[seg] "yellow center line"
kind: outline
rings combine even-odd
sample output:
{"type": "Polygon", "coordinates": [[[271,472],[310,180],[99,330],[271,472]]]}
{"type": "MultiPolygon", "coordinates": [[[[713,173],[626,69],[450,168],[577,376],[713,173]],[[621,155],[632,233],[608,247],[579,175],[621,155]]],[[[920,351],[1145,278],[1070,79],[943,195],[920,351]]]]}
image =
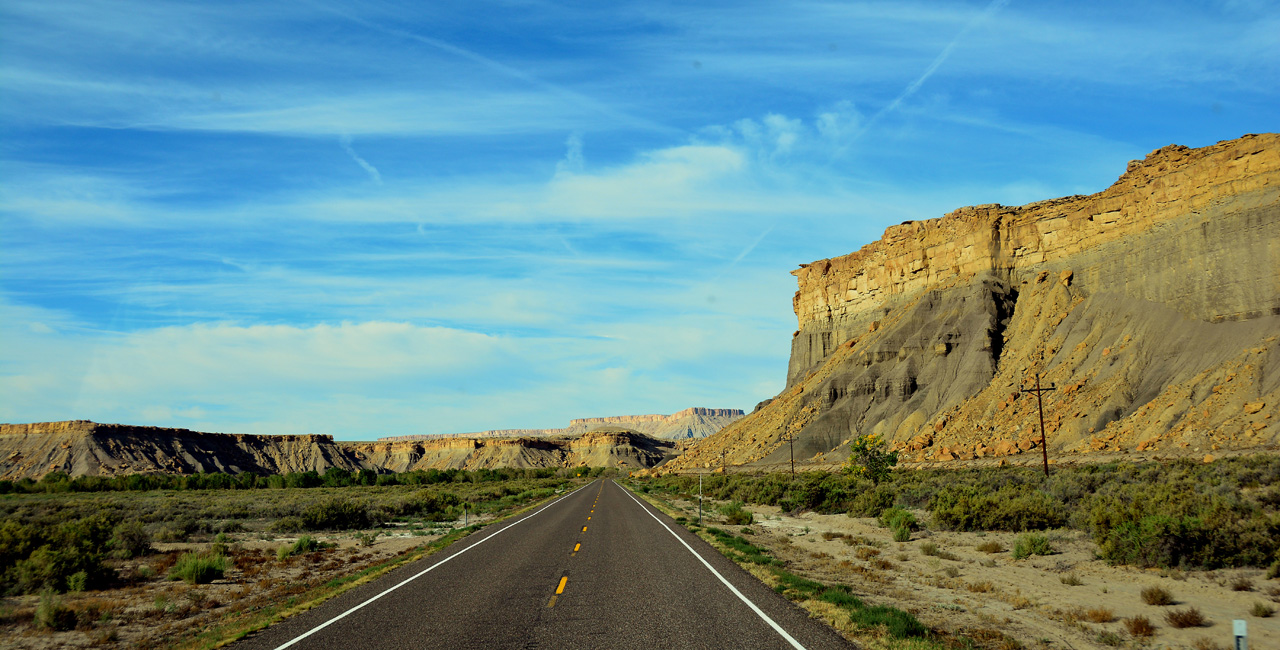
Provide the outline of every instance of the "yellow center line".
{"type": "Polygon", "coordinates": [[[575,545],[574,552],[577,552],[579,549],[580,551],[581,544],[582,543],[578,543],[575,545]]]}
{"type": "Polygon", "coordinates": [[[590,515],[587,519],[588,521],[592,519],[591,518],[590,515]]]}
{"type": "Polygon", "coordinates": [[[565,588],[568,579],[566,575],[560,579],[559,585],[556,590],[556,595],[562,594],[565,588]]]}
{"type": "Polygon", "coordinates": [[[587,526],[583,525],[585,526],[582,528],[583,533],[587,531],[587,526]]]}
{"type": "Polygon", "coordinates": [[[556,603],[557,597],[556,595],[553,595],[550,600],[548,606],[549,608],[554,607],[555,603],[556,603]]]}

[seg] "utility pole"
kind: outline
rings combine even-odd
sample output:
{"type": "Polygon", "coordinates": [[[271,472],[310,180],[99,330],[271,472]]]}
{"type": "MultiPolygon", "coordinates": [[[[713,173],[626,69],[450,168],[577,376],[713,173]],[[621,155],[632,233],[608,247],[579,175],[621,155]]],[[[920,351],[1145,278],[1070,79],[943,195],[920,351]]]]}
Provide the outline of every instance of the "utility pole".
{"type": "Polygon", "coordinates": [[[785,440],[789,443],[790,449],[791,479],[794,480],[795,476],[794,444],[795,432],[791,431],[786,434],[787,436],[785,440]]]}
{"type": "Polygon", "coordinates": [[[1043,452],[1044,472],[1047,478],[1049,473],[1043,412],[1042,393],[1055,390],[1055,386],[1051,384],[1046,388],[1042,388],[1040,382],[1041,373],[1038,370],[1035,375],[1035,388],[1031,389],[1027,388],[1020,389],[1020,393],[1036,393],[1039,414],[1042,454],[1043,452]]]}
{"type": "Polygon", "coordinates": [[[703,485],[703,473],[699,470],[699,496],[698,494],[699,501],[698,522],[700,527],[702,524],[703,500],[702,483],[703,485]]]}

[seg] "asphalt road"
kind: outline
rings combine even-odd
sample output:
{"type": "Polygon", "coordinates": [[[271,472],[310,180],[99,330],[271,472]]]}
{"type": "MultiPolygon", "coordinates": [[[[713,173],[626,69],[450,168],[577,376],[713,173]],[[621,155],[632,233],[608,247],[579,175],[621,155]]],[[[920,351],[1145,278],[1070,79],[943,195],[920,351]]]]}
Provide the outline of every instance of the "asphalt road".
{"type": "Polygon", "coordinates": [[[405,567],[231,645],[236,650],[316,649],[320,650],[458,648],[604,648],[657,650],[668,648],[807,648],[811,650],[854,647],[827,626],[815,620],[715,551],[706,543],[612,481],[598,480],[524,515],[486,527],[443,551],[405,567]]]}

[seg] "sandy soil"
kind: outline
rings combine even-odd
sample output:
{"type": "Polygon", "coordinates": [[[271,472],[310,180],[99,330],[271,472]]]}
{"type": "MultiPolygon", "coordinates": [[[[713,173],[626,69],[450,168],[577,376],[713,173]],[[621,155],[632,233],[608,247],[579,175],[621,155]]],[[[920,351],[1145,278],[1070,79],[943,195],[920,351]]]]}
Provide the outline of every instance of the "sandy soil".
{"type": "Polygon", "coordinates": [[[34,595],[0,599],[0,647],[45,650],[56,648],[121,647],[140,648],[163,647],[239,616],[250,616],[264,608],[293,600],[333,579],[353,574],[391,558],[418,553],[422,546],[463,525],[461,521],[415,530],[404,527],[380,529],[372,545],[365,546],[356,535],[367,531],[312,534],[317,539],[335,546],[278,561],[277,550],[296,541],[298,535],[266,537],[258,533],[230,534],[229,555],[231,562],[223,578],[209,584],[195,585],[165,579],[168,569],[182,552],[208,550],[210,543],[156,543],[157,554],[114,564],[125,584],[117,589],[60,595],[61,604],[77,612],[76,629],[56,632],[36,629],[33,621],[40,598],[34,595]]]}
{"type": "MultiPolygon", "coordinates": [[[[1280,613],[1262,619],[1249,613],[1256,602],[1280,611],[1280,580],[1266,580],[1262,569],[1181,572],[1115,567],[1095,558],[1096,546],[1083,532],[1070,530],[1047,531],[1054,553],[1015,561],[1011,554],[1017,533],[916,532],[907,543],[893,543],[891,533],[871,519],[806,512],[792,517],[770,506],[746,506],[756,517],[751,526],[725,526],[709,515],[705,522],[721,526],[769,550],[795,573],[830,584],[846,584],[873,603],[890,605],[909,611],[930,627],[954,633],[978,629],[996,629],[1032,648],[1103,649],[1113,647],[1196,648],[1233,647],[1232,619],[1247,620],[1251,649],[1280,648],[1280,613]],[[1197,607],[1207,618],[1205,626],[1176,629],[1165,620],[1168,611],[1197,607]],[[1155,585],[1173,594],[1173,606],[1145,605],[1140,591],[1155,585]],[[1153,637],[1135,637],[1126,630],[1125,619],[1144,616],[1156,627],[1153,637]],[[980,551],[975,547],[993,541],[1005,550],[992,553],[980,551]],[[924,555],[921,548],[930,543],[938,546],[938,555],[924,555]]],[[[674,500],[671,504],[696,519],[697,504],[674,500]]],[[[915,512],[918,520],[928,521],[927,512],[915,512]]]]}

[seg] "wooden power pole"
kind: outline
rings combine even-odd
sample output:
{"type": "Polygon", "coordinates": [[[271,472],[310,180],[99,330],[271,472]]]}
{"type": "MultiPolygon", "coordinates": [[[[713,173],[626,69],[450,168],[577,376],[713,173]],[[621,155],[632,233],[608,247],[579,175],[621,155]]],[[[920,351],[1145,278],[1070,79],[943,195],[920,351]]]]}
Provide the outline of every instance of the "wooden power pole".
{"type": "Polygon", "coordinates": [[[1038,370],[1035,375],[1035,387],[1019,389],[1022,393],[1036,393],[1039,416],[1041,439],[1040,443],[1042,448],[1044,473],[1046,477],[1049,475],[1047,452],[1047,446],[1044,423],[1042,397],[1043,393],[1055,390],[1053,383],[1046,387],[1041,387],[1040,380],[1041,374],[1038,370]]]}
{"type": "Polygon", "coordinates": [[[792,431],[787,433],[786,441],[790,444],[790,453],[791,475],[793,481],[795,477],[794,443],[795,432],[792,431]]]}

